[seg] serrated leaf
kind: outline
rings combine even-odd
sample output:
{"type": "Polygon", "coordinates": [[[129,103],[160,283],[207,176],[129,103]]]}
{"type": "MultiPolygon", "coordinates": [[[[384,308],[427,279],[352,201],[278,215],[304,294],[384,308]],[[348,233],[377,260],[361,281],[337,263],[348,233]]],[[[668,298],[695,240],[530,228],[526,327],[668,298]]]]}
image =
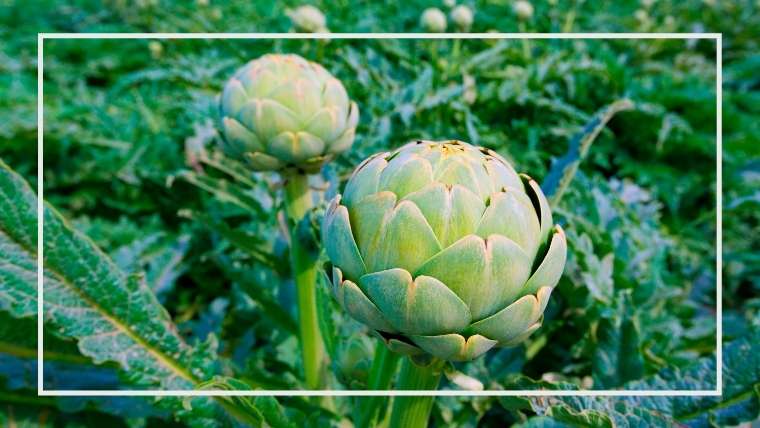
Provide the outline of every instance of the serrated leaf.
{"type": "Polygon", "coordinates": [[[241,230],[237,230],[232,228],[224,222],[216,219],[207,214],[201,212],[188,210],[183,210],[180,215],[188,218],[197,220],[232,243],[233,245],[251,255],[255,260],[280,272],[286,272],[289,267],[282,261],[271,255],[269,249],[263,245],[261,238],[241,230]]]}
{"type": "MultiPolygon", "coordinates": [[[[575,390],[579,389],[576,385],[565,382],[551,382],[540,380],[535,380],[523,375],[513,375],[506,379],[503,383],[504,388],[508,390],[575,390]]],[[[517,396],[501,396],[499,400],[500,405],[508,410],[536,410],[537,400],[529,397],[517,396]]]]}
{"type": "Polygon", "coordinates": [[[191,171],[182,171],[176,176],[183,179],[189,183],[214,195],[220,201],[233,204],[241,208],[245,211],[255,213],[259,216],[265,216],[266,212],[259,201],[245,188],[239,184],[222,178],[217,178],[191,171]]]}
{"type": "MultiPolygon", "coordinates": [[[[178,333],[168,313],[160,304],[140,275],[126,275],[88,238],[74,229],[47,203],[44,210],[43,243],[46,278],[44,284],[44,320],[47,327],[59,337],[76,339],[81,353],[97,363],[114,362],[127,374],[129,382],[138,387],[150,389],[191,389],[213,374],[217,345],[213,338],[197,348],[190,347],[178,333]]],[[[35,256],[36,240],[36,197],[27,184],[0,160],[0,187],[4,195],[0,212],[11,214],[2,216],[5,232],[10,242],[21,243],[12,248],[19,253],[18,259],[26,263],[35,256]],[[26,251],[26,258],[21,258],[21,251],[26,251]]],[[[222,412],[209,398],[195,397],[189,410],[178,407],[179,401],[167,396],[163,401],[194,426],[218,426],[222,412]]],[[[37,293],[33,284],[16,281],[12,285],[32,290],[31,297],[37,293]]],[[[226,407],[226,403],[219,401],[231,416],[239,418],[241,414],[226,407]]]]}
{"type": "Polygon", "coordinates": [[[520,424],[514,425],[515,428],[577,428],[572,425],[564,423],[554,419],[549,416],[535,416],[520,424]]]}
{"type": "MultiPolygon", "coordinates": [[[[609,417],[615,427],[638,427],[642,426],[667,427],[677,426],[704,427],[735,425],[757,419],[760,411],[760,328],[755,326],[751,333],[724,346],[724,390],[722,396],[658,396],[648,397],[636,396],[614,397],[538,397],[534,398],[504,397],[500,402],[506,409],[534,410],[538,415],[549,416],[559,414],[577,416],[588,410],[603,413],[609,417]]],[[[716,371],[714,355],[699,360],[685,369],[667,369],[652,377],[623,385],[626,390],[701,390],[713,388],[716,371]]],[[[513,383],[525,389],[552,389],[567,388],[566,384],[555,384],[532,381],[524,377],[517,377],[513,383]]],[[[546,418],[542,418],[541,423],[546,422],[546,418]]]]}
{"type": "Polygon", "coordinates": [[[639,335],[637,327],[633,319],[627,317],[623,319],[601,319],[597,328],[597,347],[593,356],[593,372],[594,388],[599,389],[605,389],[617,387],[628,381],[641,378],[643,371],[643,361],[639,347],[639,335]]]}
{"type": "MultiPolygon", "coordinates": [[[[723,372],[724,384],[722,396],[692,397],[662,397],[652,398],[645,404],[641,398],[637,400],[632,397],[626,397],[627,404],[632,407],[644,405],[659,412],[669,414],[690,426],[699,427],[733,425],[757,419],[760,414],[760,328],[756,325],[745,336],[723,346],[723,372]]],[[[710,389],[715,387],[716,366],[715,355],[700,359],[683,370],[666,370],[644,381],[627,384],[626,389],[710,389]]]]}
{"type": "Polygon", "coordinates": [[[16,318],[32,316],[37,313],[37,292],[36,288],[37,274],[36,264],[37,234],[37,199],[31,191],[19,192],[18,189],[29,187],[22,178],[5,167],[1,160],[0,162],[0,255],[0,311],[6,311],[16,318]]]}
{"type": "MultiPolygon", "coordinates": [[[[13,319],[9,314],[0,312],[0,384],[6,393],[19,397],[29,395],[31,400],[37,401],[37,330],[36,321],[32,318],[13,319]]],[[[44,384],[46,389],[75,388],[77,384],[94,389],[117,389],[123,386],[120,381],[114,366],[95,366],[90,359],[79,354],[74,343],[65,342],[47,334],[44,339],[48,349],[44,352],[44,384]]],[[[70,413],[88,409],[125,417],[168,417],[169,413],[152,405],[149,397],[72,397],[59,397],[47,404],[55,405],[60,409],[70,413]]],[[[4,396],[0,391],[0,402],[4,396]]]]}
{"type": "MultiPolygon", "coordinates": [[[[132,381],[137,385],[167,389],[189,389],[210,372],[208,362],[200,359],[178,334],[168,314],[139,276],[122,273],[112,261],[85,236],[75,230],[50,206],[46,204],[44,212],[44,239],[45,269],[48,274],[44,284],[45,299],[43,313],[46,324],[59,336],[78,339],[81,352],[96,362],[115,361],[133,376],[132,381]]],[[[36,229],[35,198],[29,187],[4,164],[0,163],[0,185],[8,194],[2,212],[14,211],[19,223],[12,229],[7,231],[12,240],[23,243],[28,257],[34,258],[37,234],[29,231],[36,229]]],[[[34,289],[34,282],[22,286],[34,289]]]]}
{"type": "Polygon", "coordinates": [[[571,140],[566,154],[554,161],[548,175],[542,184],[542,189],[554,206],[561,197],[575,174],[581,162],[585,157],[591,145],[598,135],[605,127],[607,123],[616,113],[634,108],[633,102],[627,99],[622,99],[612,103],[594,116],[571,140]]]}
{"type": "Polygon", "coordinates": [[[547,415],[562,423],[572,426],[600,428],[613,428],[613,423],[607,415],[601,412],[594,410],[588,410],[574,411],[567,406],[559,405],[550,407],[547,412],[547,415]]]}
{"type": "MultiPolygon", "coordinates": [[[[246,422],[256,426],[260,426],[264,424],[276,428],[294,428],[297,426],[290,422],[286,416],[283,408],[273,397],[259,396],[253,397],[251,396],[223,397],[223,399],[229,402],[232,406],[245,410],[250,417],[246,422]]],[[[218,376],[211,380],[200,385],[201,389],[225,390],[230,391],[245,391],[253,389],[252,386],[241,380],[227,377],[218,376]]]]}

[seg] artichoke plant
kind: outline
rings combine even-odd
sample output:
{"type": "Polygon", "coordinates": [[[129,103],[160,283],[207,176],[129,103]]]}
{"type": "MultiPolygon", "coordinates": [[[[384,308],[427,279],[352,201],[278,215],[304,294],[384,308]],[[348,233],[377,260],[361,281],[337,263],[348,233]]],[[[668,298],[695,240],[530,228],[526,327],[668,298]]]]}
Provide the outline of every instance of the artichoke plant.
{"type": "MultiPolygon", "coordinates": [[[[220,100],[220,111],[224,150],[233,157],[246,159],[253,170],[278,172],[284,177],[283,199],[290,237],[290,262],[297,294],[299,338],[305,384],[309,389],[325,387],[327,358],[319,324],[316,294],[317,258],[308,243],[299,238],[298,227],[306,221],[315,201],[308,175],[317,171],[335,155],[347,149],[353,143],[358,117],[358,107],[349,98],[343,85],[320,65],[306,60],[296,55],[269,54],[253,60],[238,70],[225,86],[220,100]]],[[[322,14],[314,8],[304,10],[322,14]]]]}
{"type": "Polygon", "coordinates": [[[518,175],[505,159],[492,151],[457,141],[438,142],[416,141],[391,152],[374,155],[358,166],[348,181],[344,193],[331,200],[323,221],[322,238],[332,266],[330,273],[334,294],[342,307],[354,318],[378,333],[392,350],[418,358],[434,357],[451,361],[472,360],[495,346],[517,345],[540,327],[548,300],[563,271],[566,258],[566,237],[560,226],[552,224],[552,216],[548,202],[537,183],[526,175],[518,175]]]}
{"type": "Polygon", "coordinates": [[[343,85],[320,65],[293,54],[269,54],[251,61],[237,71],[224,87],[220,104],[220,113],[225,143],[224,148],[229,155],[247,159],[253,169],[261,171],[291,171],[311,173],[316,171],[334,156],[350,147],[354,140],[359,108],[349,98],[343,85]]]}

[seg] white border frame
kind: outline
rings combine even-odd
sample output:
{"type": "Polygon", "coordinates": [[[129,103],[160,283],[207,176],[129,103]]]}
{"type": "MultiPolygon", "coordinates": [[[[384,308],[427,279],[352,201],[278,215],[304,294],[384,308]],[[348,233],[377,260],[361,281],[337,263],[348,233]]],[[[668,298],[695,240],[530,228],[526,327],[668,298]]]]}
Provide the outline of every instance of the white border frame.
{"type": "Polygon", "coordinates": [[[716,390],[710,390],[486,390],[480,391],[446,390],[255,390],[243,391],[209,390],[45,390],[43,379],[43,263],[38,263],[37,277],[38,295],[37,309],[38,347],[37,371],[39,396],[284,396],[535,396],[721,396],[723,390],[722,367],[722,153],[722,33],[316,33],[312,34],[300,33],[38,33],[37,54],[38,67],[37,80],[37,118],[38,168],[37,172],[38,214],[38,239],[37,260],[44,260],[43,247],[43,92],[43,45],[45,40],[58,39],[392,39],[706,39],[716,41],[716,197],[716,370],[716,390]]]}

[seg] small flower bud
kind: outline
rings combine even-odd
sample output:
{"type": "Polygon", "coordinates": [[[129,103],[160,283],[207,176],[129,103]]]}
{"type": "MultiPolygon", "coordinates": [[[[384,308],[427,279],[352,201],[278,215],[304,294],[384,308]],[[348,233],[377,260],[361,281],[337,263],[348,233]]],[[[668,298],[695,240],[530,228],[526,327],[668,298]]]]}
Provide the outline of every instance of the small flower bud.
{"type": "Polygon", "coordinates": [[[428,8],[422,13],[420,23],[427,31],[434,32],[445,32],[447,24],[445,15],[440,9],[436,8],[428,8]]]}
{"type": "Polygon", "coordinates": [[[533,6],[529,1],[523,0],[519,0],[514,3],[513,10],[520,20],[529,20],[533,16],[534,10],[533,6]]]}
{"type": "Polygon", "coordinates": [[[149,42],[148,47],[149,50],[152,58],[157,59],[161,57],[163,52],[163,45],[158,41],[154,40],[149,42]]]}
{"type": "Polygon", "coordinates": [[[452,20],[459,29],[465,31],[469,30],[473,22],[473,14],[472,10],[468,7],[464,5],[459,5],[452,10],[451,15],[452,20]]]}
{"type": "Polygon", "coordinates": [[[634,18],[641,23],[644,23],[648,21],[649,17],[647,11],[642,9],[638,9],[634,14],[634,18]]]}
{"type": "Polygon", "coordinates": [[[303,5],[293,10],[286,10],[286,14],[291,20],[293,25],[297,30],[311,33],[318,32],[322,32],[326,30],[326,19],[323,13],[316,7],[309,5],[303,5]]]}
{"type": "Polygon", "coordinates": [[[477,97],[477,91],[475,79],[471,75],[465,74],[463,77],[463,99],[466,104],[471,105],[476,101],[477,97]]]}

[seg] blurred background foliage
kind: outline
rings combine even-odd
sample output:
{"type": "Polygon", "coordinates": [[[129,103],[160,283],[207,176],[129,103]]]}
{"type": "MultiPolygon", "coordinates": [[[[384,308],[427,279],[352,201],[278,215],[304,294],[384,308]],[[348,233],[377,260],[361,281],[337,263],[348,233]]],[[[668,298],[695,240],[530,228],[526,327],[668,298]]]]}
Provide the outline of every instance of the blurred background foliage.
{"type": "MultiPolygon", "coordinates": [[[[226,79],[243,63],[268,51],[296,53],[321,63],[342,81],[362,112],[354,147],[325,168],[312,184],[332,196],[356,164],[369,155],[417,139],[459,139],[495,149],[541,183],[570,141],[602,109],[619,99],[631,99],[634,108],[616,115],[596,140],[554,214],[569,234],[570,254],[564,276],[546,312],[546,323],[525,346],[497,351],[456,369],[493,389],[549,388],[714,389],[716,330],[716,44],[710,40],[329,40],[46,40],[44,52],[44,196],[127,272],[140,272],[189,342],[218,338],[219,375],[234,377],[257,389],[301,389],[292,288],[280,216],[279,178],[252,173],[215,152],[216,97],[226,79]]],[[[476,12],[472,32],[723,32],[723,329],[729,386],[724,397],[680,399],[630,398],[613,399],[439,398],[432,413],[435,426],[560,426],[731,425],[758,417],[758,293],[760,289],[760,98],[759,3],[750,1],[533,2],[534,15],[518,20],[510,0],[462,1],[476,12]]],[[[0,112],[0,158],[36,185],[37,32],[289,32],[293,27],[285,12],[300,3],[127,0],[4,2],[0,8],[0,112]]],[[[25,426],[171,426],[178,423],[172,412],[146,398],[68,399],[36,398],[34,324],[0,313],[0,422],[25,426]]],[[[451,8],[431,1],[356,2],[317,2],[332,32],[420,32],[419,15],[427,7],[451,8]]],[[[342,314],[321,288],[334,388],[364,389],[374,347],[359,325],[342,314]]],[[[129,380],[112,365],[95,366],[69,342],[46,338],[46,388],[129,388],[129,380]]],[[[279,400],[289,418],[305,426],[347,423],[358,399],[338,399],[329,413],[294,399],[279,400]]],[[[444,388],[458,388],[453,377],[444,388]]]]}

